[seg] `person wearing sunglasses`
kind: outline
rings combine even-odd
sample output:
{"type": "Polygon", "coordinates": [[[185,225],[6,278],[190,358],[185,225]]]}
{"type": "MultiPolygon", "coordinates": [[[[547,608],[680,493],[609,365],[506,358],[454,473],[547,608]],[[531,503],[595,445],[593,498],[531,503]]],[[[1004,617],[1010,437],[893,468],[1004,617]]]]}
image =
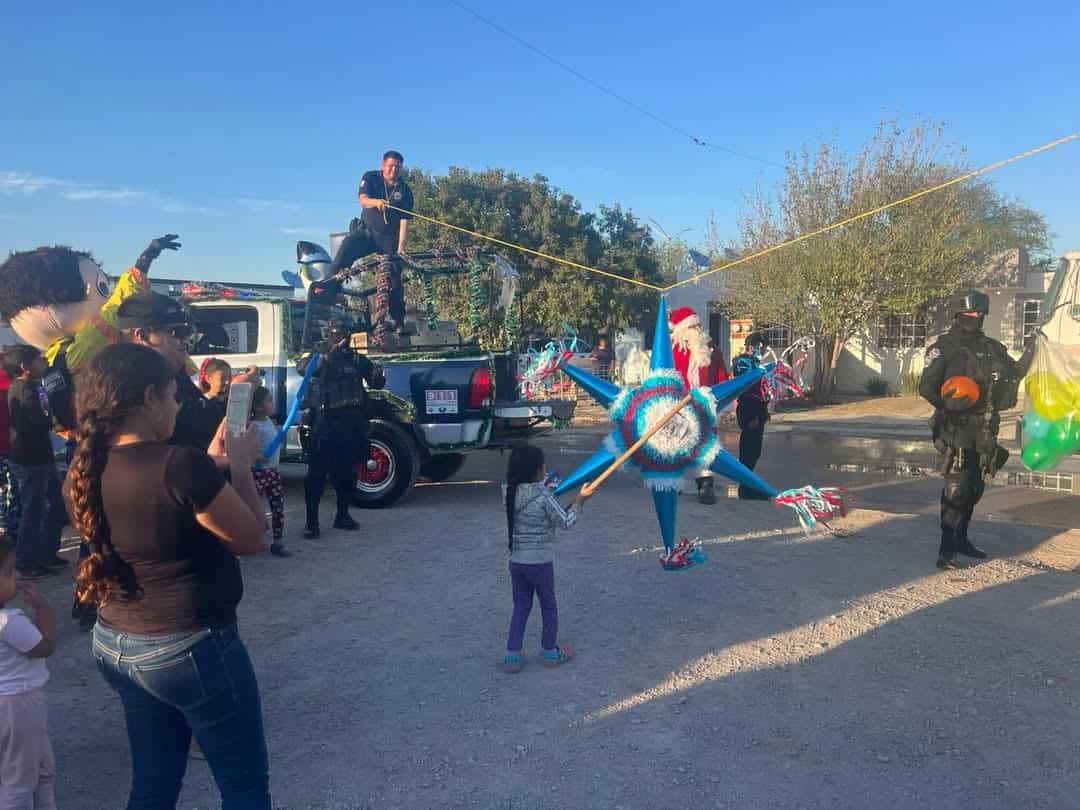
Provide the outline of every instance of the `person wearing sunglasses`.
{"type": "MultiPolygon", "coordinates": [[[[187,310],[174,298],[154,292],[142,292],[124,301],[117,312],[117,325],[129,342],[147,346],[161,354],[176,375],[177,383],[176,399],[180,406],[170,444],[191,447],[207,452],[210,448],[222,421],[221,409],[214,401],[207,399],[191,379],[192,367],[188,351],[189,342],[194,333],[187,310]]],[[[234,378],[232,382],[259,382],[258,369],[253,367],[234,378]]]]}

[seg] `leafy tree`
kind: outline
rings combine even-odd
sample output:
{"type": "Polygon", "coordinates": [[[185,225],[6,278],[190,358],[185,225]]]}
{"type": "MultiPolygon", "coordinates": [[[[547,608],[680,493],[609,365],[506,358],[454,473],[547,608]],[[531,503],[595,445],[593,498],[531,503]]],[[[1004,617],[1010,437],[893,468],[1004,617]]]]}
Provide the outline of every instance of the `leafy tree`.
{"type": "MultiPolygon", "coordinates": [[[[443,177],[415,170],[407,178],[414,191],[417,212],[467,229],[610,272],[656,284],[664,281],[650,230],[631,213],[617,205],[600,207],[596,213],[585,212],[574,197],[554,187],[539,174],[530,180],[496,168],[478,172],[453,167],[443,177]]],[[[416,219],[410,234],[410,249],[456,249],[472,245],[499,250],[517,268],[521,276],[517,305],[523,334],[559,335],[565,322],[581,333],[590,336],[616,326],[637,325],[656,311],[657,292],[484,242],[455,231],[416,219]]],[[[469,329],[469,285],[467,276],[439,280],[436,285],[436,303],[440,316],[456,321],[462,329],[484,338],[501,330],[469,329]]],[[[499,292],[493,269],[493,293],[489,324],[504,324],[505,314],[493,306],[499,292]]]]}
{"type": "MultiPolygon", "coordinates": [[[[994,256],[1017,246],[1037,254],[1049,251],[1050,237],[1043,216],[997,193],[990,184],[980,179],[955,185],[751,261],[721,276],[724,296],[734,311],[761,322],[788,324],[797,335],[812,335],[816,340],[815,399],[827,402],[833,393],[836,370],[844,344],[883,314],[912,313],[964,286],[974,284],[994,256]]],[[[883,122],[856,154],[849,155],[833,142],[786,155],[785,177],[774,195],[760,189],[743,199],[738,253],[754,252],[938,184],[967,170],[962,154],[942,144],[943,129],[918,123],[905,131],[893,122],[883,122]]]]}

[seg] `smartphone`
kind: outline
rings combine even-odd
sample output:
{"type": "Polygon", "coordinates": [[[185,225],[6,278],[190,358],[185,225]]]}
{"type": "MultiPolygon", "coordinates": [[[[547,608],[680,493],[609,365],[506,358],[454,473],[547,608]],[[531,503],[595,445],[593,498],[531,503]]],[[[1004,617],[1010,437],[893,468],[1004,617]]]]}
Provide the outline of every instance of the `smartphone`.
{"type": "Polygon", "coordinates": [[[252,383],[235,383],[230,386],[227,403],[226,418],[226,431],[233,436],[243,435],[247,428],[250,418],[254,388],[252,383]]]}

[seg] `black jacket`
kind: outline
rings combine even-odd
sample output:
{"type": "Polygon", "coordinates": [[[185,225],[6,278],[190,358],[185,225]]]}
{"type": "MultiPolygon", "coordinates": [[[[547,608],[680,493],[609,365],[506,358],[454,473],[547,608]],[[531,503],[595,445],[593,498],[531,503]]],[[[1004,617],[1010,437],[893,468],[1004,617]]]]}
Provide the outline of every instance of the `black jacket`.
{"type": "Polygon", "coordinates": [[[225,406],[220,400],[207,398],[182,370],[177,376],[177,389],[176,398],[179,405],[175,428],[170,443],[174,445],[185,446],[207,451],[225,415],[225,406]]]}
{"type": "Polygon", "coordinates": [[[919,389],[920,395],[935,407],[935,437],[951,447],[976,449],[980,452],[988,452],[993,449],[991,439],[996,439],[999,427],[999,412],[1015,406],[1020,381],[1027,372],[1033,358],[1033,344],[1019,360],[1013,360],[1002,343],[987,336],[980,331],[969,331],[955,325],[927,349],[919,389]],[[940,391],[945,381],[954,376],[963,376],[973,378],[979,387],[979,400],[962,412],[948,409],[940,391]]]}

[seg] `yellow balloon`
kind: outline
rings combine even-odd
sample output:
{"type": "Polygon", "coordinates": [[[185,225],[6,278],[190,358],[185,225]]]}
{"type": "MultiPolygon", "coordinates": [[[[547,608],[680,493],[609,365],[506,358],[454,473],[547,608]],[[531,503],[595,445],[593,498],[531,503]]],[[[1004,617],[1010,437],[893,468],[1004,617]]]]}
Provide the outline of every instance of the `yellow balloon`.
{"type": "Polygon", "coordinates": [[[1080,410],[1080,380],[1073,378],[1068,378],[1064,380],[1063,384],[1069,396],[1071,397],[1073,410],[1080,410]]]}
{"type": "Polygon", "coordinates": [[[1064,418],[1074,410],[1075,391],[1068,386],[1057,376],[1048,372],[1038,372],[1027,377],[1025,381],[1025,390],[1035,412],[1042,417],[1051,421],[1056,421],[1064,418]]]}

